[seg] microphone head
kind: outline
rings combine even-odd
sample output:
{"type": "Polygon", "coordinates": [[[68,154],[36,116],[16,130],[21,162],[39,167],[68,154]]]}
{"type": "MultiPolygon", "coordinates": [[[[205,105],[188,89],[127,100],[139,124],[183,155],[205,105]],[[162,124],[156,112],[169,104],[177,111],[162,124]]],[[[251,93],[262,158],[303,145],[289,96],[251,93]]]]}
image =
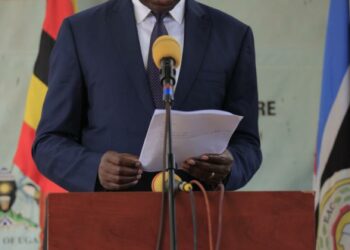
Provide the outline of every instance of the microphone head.
{"type": "Polygon", "coordinates": [[[174,64],[176,68],[178,67],[181,61],[181,49],[179,44],[173,37],[166,35],[162,36],[160,36],[153,44],[152,49],[153,59],[155,64],[159,69],[161,66],[161,60],[168,57],[174,59],[174,64]]]}

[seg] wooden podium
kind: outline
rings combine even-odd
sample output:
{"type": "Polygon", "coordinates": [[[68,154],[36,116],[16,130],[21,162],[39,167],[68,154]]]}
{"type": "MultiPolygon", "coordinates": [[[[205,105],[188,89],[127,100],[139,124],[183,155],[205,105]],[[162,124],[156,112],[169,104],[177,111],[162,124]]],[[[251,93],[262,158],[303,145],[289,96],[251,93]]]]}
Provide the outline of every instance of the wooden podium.
{"type": "MultiPolygon", "coordinates": [[[[155,249],[158,230],[161,199],[161,193],[140,192],[136,193],[124,192],[120,193],[82,193],[50,194],[48,200],[48,250],[55,250],[86,249],[101,250],[115,249],[140,250],[155,249]]],[[[311,250],[315,249],[314,199],[312,193],[296,192],[226,192],[223,207],[223,221],[221,249],[254,250],[311,250]]],[[[177,234],[179,250],[193,249],[191,209],[189,195],[185,193],[177,193],[176,200],[177,234]]],[[[197,223],[198,231],[198,249],[204,250],[209,249],[208,245],[207,222],[204,201],[201,193],[196,192],[197,223]]],[[[211,208],[214,245],[216,240],[217,216],[219,197],[219,193],[208,192],[211,208]]],[[[165,224],[165,236],[162,249],[169,249],[169,234],[168,217],[166,213],[165,224]]]]}

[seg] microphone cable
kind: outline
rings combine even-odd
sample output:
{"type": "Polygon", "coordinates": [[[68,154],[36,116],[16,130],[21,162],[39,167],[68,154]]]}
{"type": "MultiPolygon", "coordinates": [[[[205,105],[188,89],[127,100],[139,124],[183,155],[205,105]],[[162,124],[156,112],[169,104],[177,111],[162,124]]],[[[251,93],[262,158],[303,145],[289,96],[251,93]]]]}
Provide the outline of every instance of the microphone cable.
{"type": "Polygon", "coordinates": [[[191,189],[189,192],[190,201],[191,205],[192,214],[192,218],[193,236],[193,249],[196,250],[197,250],[198,245],[197,234],[197,226],[196,211],[195,198],[193,190],[191,189]]]}
{"type": "Polygon", "coordinates": [[[219,191],[220,189],[220,194],[218,210],[218,217],[217,234],[217,238],[216,245],[215,249],[218,250],[220,249],[221,238],[222,234],[222,227],[223,209],[223,205],[224,195],[225,189],[223,184],[221,182],[218,186],[219,191]]]}
{"type": "Polygon", "coordinates": [[[206,209],[207,218],[208,228],[209,250],[214,250],[213,244],[212,227],[211,216],[209,200],[207,194],[206,190],[200,182],[196,180],[193,180],[189,182],[194,185],[198,186],[202,193],[204,197],[206,209]]]}
{"type": "MultiPolygon", "coordinates": [[[[163,189],[162,193],[161,204],[160,216],[157,241],[156,250],[161,250],[161,247],[163,240],[165,212],[165,201],[166,192],[163,190],[166,190],[165,172],[162,172],[163,177],[162,180],[163,189]]],[[[205,189],[199,181],[193,180],[190,183],[198,186],[202,193],[204,197],[206,209],[207,221],[208,229],[209,249],[214,250],[213,241],[211,216],[210,205],[207,193],[205,189]]],[[[180,189],[183,191],[189,193],[191,209],[192,218],[193,234],[193,249],[196,250],[198,249],[198,237],[197,239],[198,232],[197,225],[196,208],[194,190],[191,188],[186,190],[180,189]]],[[[215,250],[219,250],[220,248],[222,232],[223,205],[224,195],[224,186],[221,182],[218,187],[220,193],[218,211],[217,240],[216,238],[215,250]]]]}

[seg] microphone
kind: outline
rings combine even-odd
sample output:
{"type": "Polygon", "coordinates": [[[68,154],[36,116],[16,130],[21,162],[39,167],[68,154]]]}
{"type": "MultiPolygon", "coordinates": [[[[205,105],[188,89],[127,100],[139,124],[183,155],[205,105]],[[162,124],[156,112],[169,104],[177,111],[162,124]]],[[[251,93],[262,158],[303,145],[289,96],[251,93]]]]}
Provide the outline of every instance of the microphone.
{"type": "Polygon", "coordinates": [[[163,100],[173,100],[173,87],[175,84],[176,68],[180,65],[181,59],[181,48],[179,44],[173,37],[166,35],[160,37],[152,44],[152,54],[155,65],[160,69],[160,81],[163,87],[163,100]]]}
{"type": "Polygon", "coordinates": [[[152,44],[152,56],[155,64],[160,70],[160,82],[163,87],[163,99],[165,106],[166,113],[165,126],[164,147],[163,156],[165,168],[167,171],[166,173],[162,172],[155,176],[152,181],[152,191],[163,191],[162,200],[162,214],[161,218],[164,218],[163,214],[164,204],[164,198],[165,190],[162,188],[167,189],[168,195],[169,215],[170,237],[170,243],[171,249],[176,249],[175,199],[175,190],[188,190],[189,193],[192,188],[191,184],[185,184],[180,182],[181,180],[175,173],[175,163],[172,148],[171,112],[171,108],[174,100],[174,89],[176,72],[175,68],[179,66],[181,58],[181,51],[180,46],[175,39],[169,36],[161,36],[152,44]],[[167,181],[163,180],[163,177],[169,180],[167,181]]]}
{"type": "MultiPolygon", "coordinates": [[[[163,188],[163,172],[159,172],[159,173],[155,175],[153,179],[152,178],[151,188],[153,192],[162,192],[163,188]]],[[[188,192],[192,190],[192,184],[189,183],[182,180],[179,176],[175,174],[175,188],[174,186],[175,191],[181,191],[188,192]]],[[[165,186],[166,192],[168,189],[168,184],[167,186],[168,180],[168,172],[165,172],[165,186]]]]}

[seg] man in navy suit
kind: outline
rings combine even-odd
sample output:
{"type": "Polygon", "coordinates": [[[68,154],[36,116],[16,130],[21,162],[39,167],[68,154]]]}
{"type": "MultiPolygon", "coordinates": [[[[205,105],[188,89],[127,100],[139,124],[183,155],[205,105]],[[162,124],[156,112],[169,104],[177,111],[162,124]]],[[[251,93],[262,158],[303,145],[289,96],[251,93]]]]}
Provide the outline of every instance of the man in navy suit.
{"type": "Polygon", "coordinates": [[[224,153],[194,156],[183,163],[176,173],[186,180],[196,178],[211,188],[223,181],[227,190],[237,189],[246,184],[260,166],[262,160],[258,130],[258,100],[253,36],[250,28],[234,18],[217,10],[191,0],[112,0],[66,19],[62,25],[55,47],[51,55],[49,86],[37,135],[33,148],[33,156],[41,172],[55,182],[70,191],[123,190],[149,190],[151,181],[154,174],[143,171],[138,159],[151,117],[155,108],[155,104],[147,72],[148,55],[152,30],[156,22],[155,15],[167,13],[162,21],[169,34],[177,39],[183,48],[182,63],[176,86],[174,109],[186,111],[206,109],[215,109],[224,110],[244,117],[224,153]]]}

